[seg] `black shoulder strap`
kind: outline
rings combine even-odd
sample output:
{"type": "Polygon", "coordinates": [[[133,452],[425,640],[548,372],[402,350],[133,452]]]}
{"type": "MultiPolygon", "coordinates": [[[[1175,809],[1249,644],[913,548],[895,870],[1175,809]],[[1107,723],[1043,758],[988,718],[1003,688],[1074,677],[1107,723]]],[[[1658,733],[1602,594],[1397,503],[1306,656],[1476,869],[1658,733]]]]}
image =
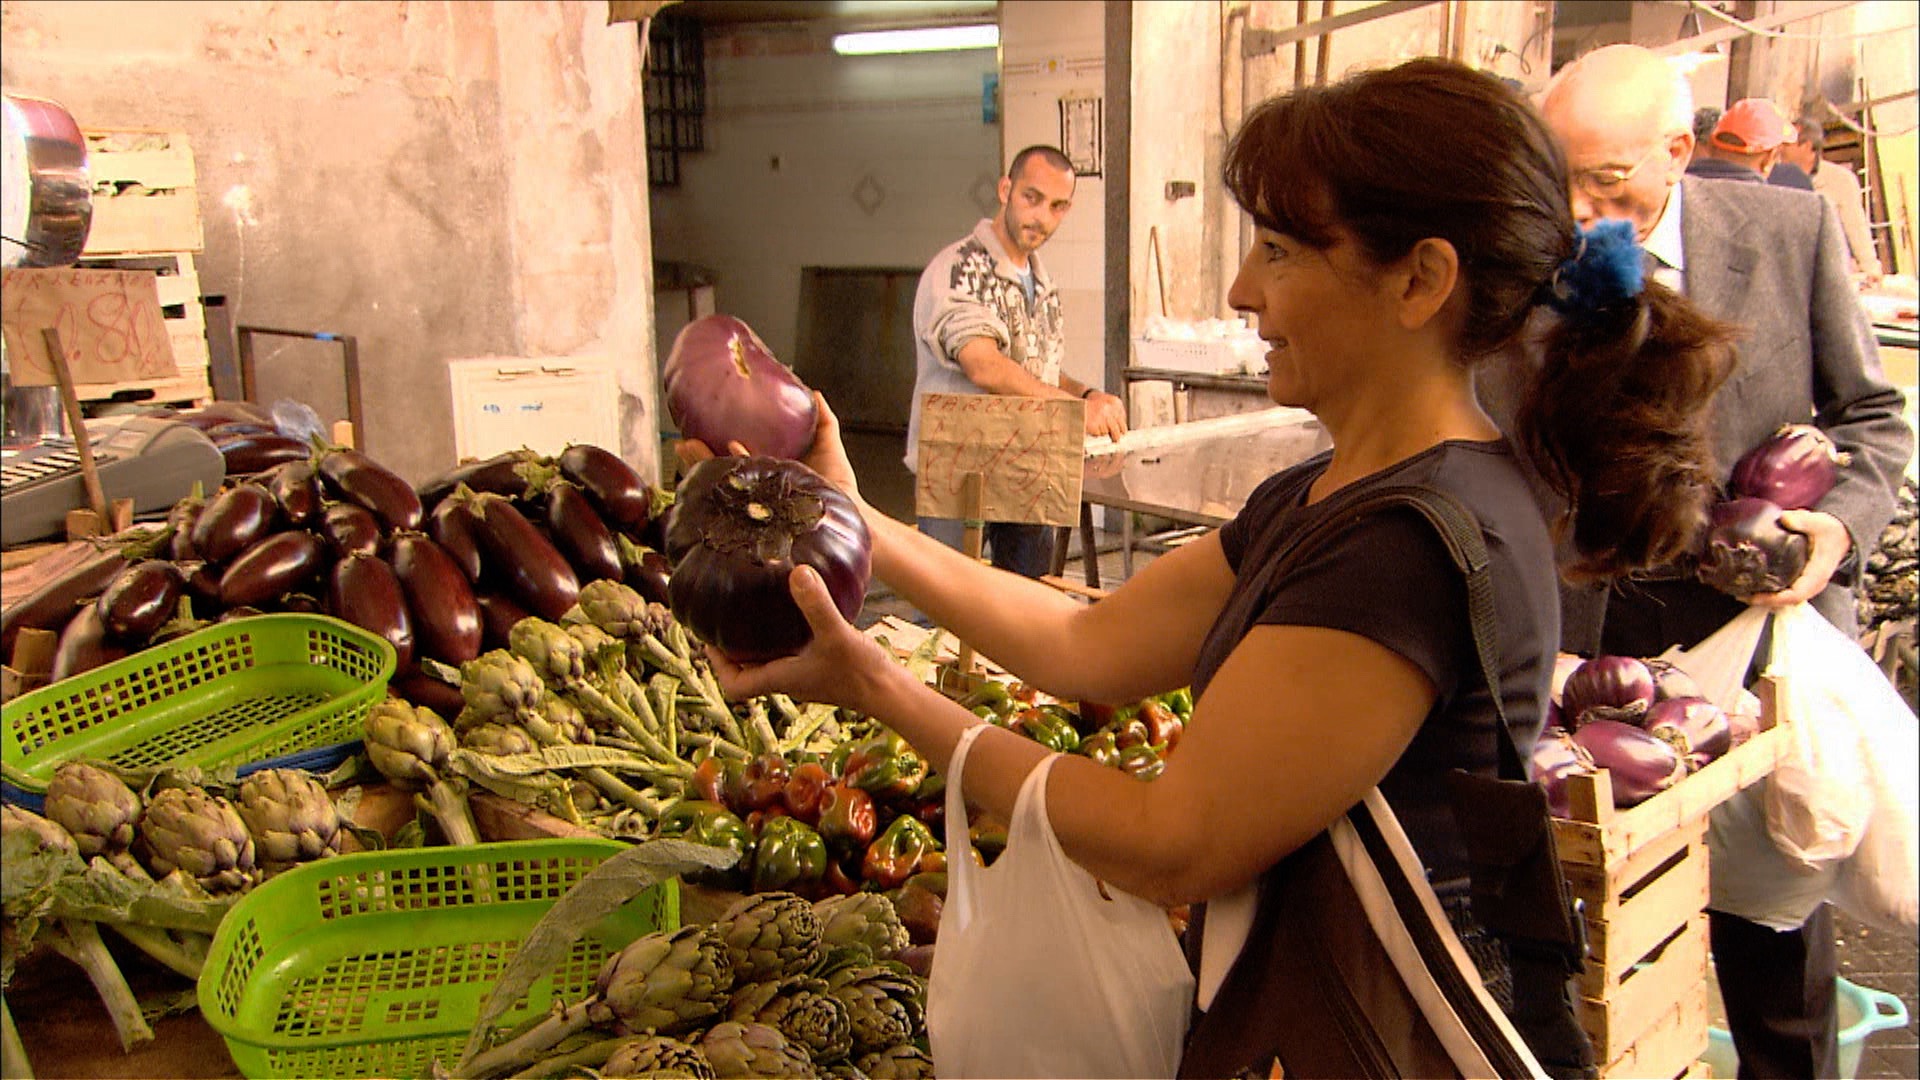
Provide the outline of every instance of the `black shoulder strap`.
{"type": "Polygon", "coordinates": [[[1508,725],[1503,700],[1494,593],[1485,541],[1478,520],[1458,500],[1441,491],[1420,485],[1405,484],[1336,493],[1322,504],[1321,515],[1290,537],[1278,557],[1283,568],[1289,569],[1317,544],[1348,528],[1371,513],[1388,506],[1407,506],[1419,511],[1439,533],[1453,561],[1465,578],[1470,625],[1478,657],[1495,713],[1499,735],[1499,771],[1503,778],[1525,780],[1527,776],[1508,725]]]}

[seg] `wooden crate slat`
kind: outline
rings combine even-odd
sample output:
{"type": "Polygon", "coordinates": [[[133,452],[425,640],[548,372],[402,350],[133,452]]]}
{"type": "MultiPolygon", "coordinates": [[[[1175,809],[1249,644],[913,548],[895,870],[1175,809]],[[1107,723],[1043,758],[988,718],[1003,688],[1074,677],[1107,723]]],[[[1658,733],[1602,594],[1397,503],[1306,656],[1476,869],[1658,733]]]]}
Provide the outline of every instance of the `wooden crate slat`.
{"type": "Polygon", "coordinates": [[[92,218],[84,254],[93,255],[128,253],[194,251],[202,250],[204,241],[196,188],[180,188],[146,193],[130,193],[104,197],[97,193],[92,201],[92,218]]]}
{"type": "Polygon", "coordinates": [[[1687,859],[1651,882],[1644,890],[1622,905],[1615,919],[1589,922],[1589,961],[1580,981],[1586,992],[1601,997],[1630,975],[1631,969],[1705,908],[1708,898],[1707,857],[1704,842],[1691,848],[1687,859]]]}
{"type": "Polygon", "coordinates": [[[1676,989],[1702,983],[1706,980],[1709,950],[1706,914],[1697,912],[1688,922],[1687,929],[1626,980],[1608,988],[1606,996],[1592,996],[1583,990],[1576,1007],[1579,1021],[1592,1040],[1598,1060],[1611,1060],[1620,1056],[1659,1020],[1674,1009],[1676,989]]]}
{"type": "Polygon", "coordinates": [[[1604,1079],[1643,1080],[1650,1077],[1676,1077],[1689,1073],[1708,1046],[1708,989],[1703,979],[1685,991],[1678,1005],[1650,1029],[1623,1055],[1604,1066],[1599,1073],[1604,1079]]]}
{"type": "Polygon", "coordinates": [[[168,190],[194,187],[196,180],[195,165],[191,149],[182,135],[177,142],[163,149],[107,151],[94,141],[89,140],[88,167],[90,180],[96,185],[107,183],[136,183],[149,189],[168,190]]]}
{"type": "Polygon", "coordinates": [[[1686,825],[1675,829],[1659,840],[1645,845],[1631,856],[1608,867],[1586,864],[1563,862],[1563,867],[1573,893],[1586,903],[1588,917],[1610,919],[1616,917],[1625,895],[1682,850],[1702,841],[1706,833],[1708,818],[1703,816],[1686,825]]]}

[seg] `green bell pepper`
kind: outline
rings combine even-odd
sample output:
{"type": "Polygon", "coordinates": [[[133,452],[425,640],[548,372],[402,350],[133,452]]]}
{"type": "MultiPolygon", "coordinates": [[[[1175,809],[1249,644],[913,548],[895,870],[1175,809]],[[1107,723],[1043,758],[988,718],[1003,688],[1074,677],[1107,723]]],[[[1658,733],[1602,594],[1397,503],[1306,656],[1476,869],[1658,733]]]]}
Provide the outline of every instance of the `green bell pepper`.
{"type": "Polygon", "coordinates": [[[868,741],[857,748],[846,760],[842,781],[852,786],[868,792],[877,798],[907,796],[914,792],[929,772],[927,762],[896,736],[886,735],[868,741]]]}
{"type": "Polygon", "coordinates": [[[753,845],[753,837],[745,823],[723,805],[705,800],[681,800],[666,811],[659,820],[657,836],[694,842],[732,852],[736,858],[730,868],[709,873],[703,870],[689,877],[694,881],[709,884],[737,883],[742,880],[753,845]]]}
{"type": "Polygon", "coordinates": [[[1107,730],[1095,732],[1083,740],[1076,752],[1102,765],[1117,767],[1120,763],[1120,750],[1117,744],[1114,732],[1107,730]]]}
{"type": "Polygon", "coordinates": [[[1078,747],[1080,738],[1071,721],[1044,707],[1036,707],[1023,710],[1015,716],[1015,728],[1030,738],[1051,750],[1070,753],[1078,747]]]}
{"type": "Polygon", "coordinates": [[[750,887],[753,892],[788,890],[798,891],[823,878],[827,870],[828,854],[826,843],[816,831],[798,819],[788,816],[775,816],[764,821],[755,846],[750,877],[750,887]]]}
{"type": "Polygon", "coordinates": [[[927,826],[910,814],[900,814],[868,847],[862,865],[862,876],[866,882],[883,890],[897,887],[918,871],[925,856],[939,849],[939,844],[927,826]]]}

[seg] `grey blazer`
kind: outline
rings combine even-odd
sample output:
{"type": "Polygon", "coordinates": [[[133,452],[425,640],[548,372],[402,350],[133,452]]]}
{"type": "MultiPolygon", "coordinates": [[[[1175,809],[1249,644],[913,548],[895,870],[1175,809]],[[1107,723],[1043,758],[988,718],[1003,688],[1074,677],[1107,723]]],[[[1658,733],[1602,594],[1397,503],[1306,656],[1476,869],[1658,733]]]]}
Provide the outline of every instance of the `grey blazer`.
{"type": "MultiPolygon", "coordinates": [[[[1738,365],[1713,402],[1714,449],[1724,484],[1737,458],[1786,423],[1813,421],[1851,455],[1851,462],[1818,508],[1845,523],[1862,563],[1892,516],[1901,476],[1914,448],[1914,434],[1902,417],[1903,395],[1885,377],[1871,323],[1846,272],[1847,245],[1836,212],[1816,194],[1766,185],[1725,182],[1684,177],[1683,230],[1686,294],[1704,312],[1742,327],[1738,365]]],[[[1608,593],[1606,589],[1562,587],[1563,648],[1588,654],[1597,651],[1608,593]]],[[[1504,428],[1512,419],[1524,354],[1519,350],[1482,368],[1480,384],[1487,409],[1504,428]]],[[[1851,637],[1856,628],[1850,582],[1838,579],[1813,604],[1851,637]]]]}

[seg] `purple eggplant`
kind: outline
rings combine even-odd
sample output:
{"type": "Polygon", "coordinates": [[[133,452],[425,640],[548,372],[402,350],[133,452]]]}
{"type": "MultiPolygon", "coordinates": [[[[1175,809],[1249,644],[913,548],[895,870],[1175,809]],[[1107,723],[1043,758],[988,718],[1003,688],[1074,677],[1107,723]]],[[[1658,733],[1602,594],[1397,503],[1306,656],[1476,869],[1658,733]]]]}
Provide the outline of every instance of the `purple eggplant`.
{"type": "Polygon", "coordinates": [[[1607,719],[1589,719],[1571,734],[1573,741],[1586,750],[1597,766],[1610,771],[1615,805],[1622,808],[1637,805],[1678,783],[1688,772],[1684,758],[1668,743],[1631,724],[1607,719]]]}
{"type": "Polygon", "coordinates": [[[584,491],[572,482],[561,480],[550,486],[545,505],[545,521],[547,532],[583,582],[606,579],[621,580],[624,570],[614,534],[607,526],[584,491]]]}
{"type": "Polygon", "coordinates": [[[270,492],[274,495],[282,517],[287,523],[298,526],[305,526],[321,511],[322,495],[315,466],[310,460],[303,459],[278,465],[266,475],[265,482],[270,492]]]}
{"type": "Polygon", "coordinates": [[[396,696],[412,704],[430,708],[445,719],[456,715],[466,706],[460,688],[449,684],[422,672],[415,672],[402,676],[397,676],[390,682],[390,690],[396,696]]]}
{"type": "Polygon", "coordinates": [[[264,472],[284,463],[309,459],[313,449],[303,441],[279,434],[262,433],[232,436],[219,440],[215,444],[222,454],[228,477],[243,476],[264,472]]]}
{"type": "Polygon", "coordinates": [[[452,556],[421,531],[404,530],[394,535],[390,562],[405,592],[415,623],[417,649],[420,654],[456,666],[479,655],[484,631],[480,609],[467,577],[452,556]]]}
{"type": "Polygon", "coordinates": [[[1836,484],[1839,470],[1850,462],[1848,453],[1841,451],[1825,431],[1810,424],[1787,424],[1742,456],[1733,467],[1729,485],[1735,495],[1765,499],[1784,509],[1806,509],[1816,506],[1836,484]]]}
{"type": "Polygon", "coordinates": [[[130,566],[104,591],[96,602],[107,634],[117,642],[135,647],[144,647],[158,628],[174,615],[185,588],[185,577],[172,562],[151,558],[130,566]]]}
{"type": "Polygon", "coordinates": [[[56,649],[49,677],[53,683],[129,656],[129,648],[111,639],[97,604],[88,604],[62,630],[56,649]]]}
{"type": "Polygon", "coordinates": [[[327,506],[319,519],[318,530],[332,545],[340,556],[377,553],[382,539],[380,523],[370,510],[350,502],[338,502],[327,506]]]}
{"type": "Polygon", "coordinates": [[[304,531],[285,531],[262,539],[235,558],[219,578],[219,601],[226,607],[259,606],[278,599],[313,580],[324,569],[328,556],[328,545],[319,537],[304,531]]]}
{"type": "Polygon", "coordinates": [[[1631,723],[1643,716],[1656,697],[1652,674],[1643,661],[1632,657],[1601,655],[1585,661],[1568,676],[1562,688],[1561,711],[1563,725],[1574,732],[1593,719],[1606,719],[1631,723]]]}
{"type": "Polygon", "coordinates": [[[623,565],[623,579],[627,585],[642,595],[648,602],[664,604],[668,603],[668,594],[672,565],[665,555],[656,550],[635,544],[623,536],[618,539],[623,565]]]}
{"type": "Polygon", "coordinates": [[[1532,780],[1545,789],[1550,811],[1555,817],[1570,817],[1567,777],[1576,774],[1591,774],[1597,770],[1591,755],[1561,728],[1545,729],[1536,742],[1530,758],[1532,780]]]}
{"type": "Polygon", "coordinates": [[[359,451],[350,449],[332,449],[321,455],[318,462],[318,470],[324,482],[338,497],[370,510],[388,530],[419,529],[424,516],[421,500],[410,484],[398,475],[359,451]]]}
{"type": "Polygon", "coordinates": [[[178,500],[168,511],[167,527],[171,532],[169,543],[169,555],[176,562],[195,560],[199,558],[192,541],[193,526],[207,505],[203,497],[189,496],[178,500]]]}
{"type": "Polygon", "coordinates": [[[1654,658],[1643,661],[1654,679],[1656,703],[1676,698],[1703,696],[1698,683],[1684,670],[1669,661],[1654,658]]]}
{"type": "Polygon", "coordinates": [[[577,484],[592,498],[606,523],[621,531],[634,532],[648,525],[652,514],[653,494],[643,477],[631,466],[616,454],[590,444],[576,444],[568,447],[555,461],[565,477],[577,484]]]}
{"type": "Polygon", "coordinates": [[[308,614],[326,614],[325,605],[320,599],[308,593],[295,591],[282,595],[272,607],[277,612],[308,614]]]}
{"type": "Polygon", "coordinates": [[[483,649],[508,648],[510,632],[516,624],[533,614],[510,597],[498,593],[477,595],[476,600],[483,619],[483,649]]]}
{"type": "Polygon", "coordinates": [[[11,657],[19,631],[28,628],[59,632],[72,621],[83,603],[98,597],[130,564],[130,559],[117,551],[99,549],[45,582],[0,614],[0,652],[11,657]]]}
{"type": "Polygon", "coordinates": [[[1732,746],[1733,733],[1728,716],[1720,707],[1701,697],[1678,697],[1656,703],[1648,712],[1642,725],[1649,733],[1669,743],[1686,762],[1690,770],[1696,771],[1726,753],[1732,746]]]}
{"type": "Polygon", "coordinates": [[[482,493],[472,496],[470,511],[478,521],[474,533],[488,566],[498,573],[517,602],[533,613],[550,620],[557,620],[578,600],[579,580],[571,566],[553,543],[504,496],[482,493]]]}
{"type": "Polygon", "coordinates": [[[194,550],[201,559],[221,565],[265,536],[272,530],[279,506],[266,486],[250,481],[237,484],[215,496],[195,521],[191,538],[194,550]]]}
{"type": "Polygon", "coordinates": [[[522,448],[504,452],[489,458],[464,463],[438,475],[419,487],[418,494],[425,509],[430,512],[463,485],[475,492],[489,492],[517,498],[527,494],[532,471],[544,467],[544,459],[533,450],[522,448]]]}
{"type": "Polygon", "coordinates": [[[187,420],[197,419],[211,426],[228,422],[244,422],[272,428],[275,424],[270,408],[250,401],[238,400],[215,400],[195,411],[184,414],[180,419],[187,420]]]}
{"type": "Polygon", "coordinates": [[[212,440],[217,442],[223,439],[264,434],[280,434],[273,426],[245,421],[226,421],[207,428],[204,433],[212,440]]]}
{"type": "Polygon", "coordinates": [[[459,499],[445,499],[438,503],[428,515],[427,534],[453,559],[471,583],[477,585],[481,579],[483,559],[474,534],[477,522],[470,513],[470,495],[459,499]]]}
{"type": "Polygon", "coordinates": [[[412,671],[415,643],[411,615],[400,580],[387,562],[374,555],[354,554],[340,560],[332,570],[327,603],[330,614],[386,639],[396,650],[396,672],[412,671]]]}
{"type": "Polygon", "coordinates": [[[1807,566],[1810,545],[1806,535],[1785,529],[1778,521],[1783,509],[1776,504],[1762,498],[1740,497],[1715,504],[1710,511],[1704,550],[1699,560],[1697,574],[1702,582],[1738,598],[1777,592],[1790,586],[1807,566]]]}
{"type": "Polygon", "coordinates": [[[215,603],[219,602],[221,569],[203,560],[194,559],[175,563],[184,577],[187,591],[191,596],[215,603]]]}

